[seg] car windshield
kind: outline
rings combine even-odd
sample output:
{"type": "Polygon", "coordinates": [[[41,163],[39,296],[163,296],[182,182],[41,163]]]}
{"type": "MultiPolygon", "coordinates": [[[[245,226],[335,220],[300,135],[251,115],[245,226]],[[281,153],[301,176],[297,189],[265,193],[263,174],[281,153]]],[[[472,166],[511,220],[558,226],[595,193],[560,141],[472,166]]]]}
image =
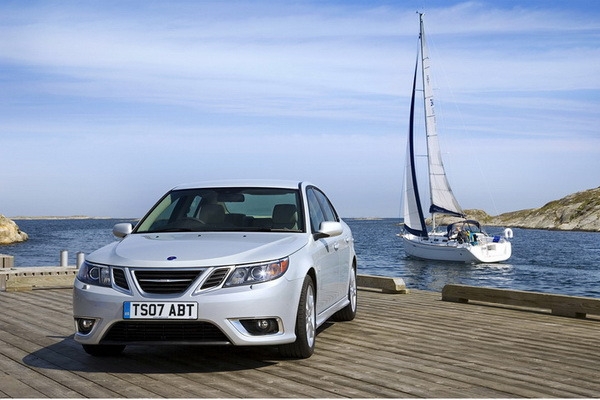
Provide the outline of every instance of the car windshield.
{"type": "Polygon", "coordinates": [[[299,191],[292,189],[270,188],[208,188],[198,189],[173,190],[160,200],[140,222],[134,231],[138,233],[163,232],[227,231],[271,231],[304,232],[304,226],[299,191]]]}

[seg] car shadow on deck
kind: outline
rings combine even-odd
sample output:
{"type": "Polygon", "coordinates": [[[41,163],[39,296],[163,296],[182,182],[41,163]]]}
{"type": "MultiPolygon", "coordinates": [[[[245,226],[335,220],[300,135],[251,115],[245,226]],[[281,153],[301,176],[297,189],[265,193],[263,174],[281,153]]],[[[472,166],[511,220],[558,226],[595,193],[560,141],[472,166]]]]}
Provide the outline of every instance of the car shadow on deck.
{"type": "MultiPolygon", "coordinates": [[[[72,335],[67,337],[50,337],[56,339],[63,339],[58,342],[40,349],[29,354],[23,358],[23,362],[30,367],[46,369],[88,372],[121,373],[142,373],[146,374],[171,373],[201,373],[222,372],[255,369],[270,366],[289,359],[281,356],[277,348],[268,346],[250,346],[246,347],[224,346],[164,345],[165,346],[135,345],[127,346],[120,356],[95,357],[87,354],[79,343],[75,342],[72,335]]],[[[321,332],[333,324],[327,322],[320,327],[317,332],[321,332]]]]}

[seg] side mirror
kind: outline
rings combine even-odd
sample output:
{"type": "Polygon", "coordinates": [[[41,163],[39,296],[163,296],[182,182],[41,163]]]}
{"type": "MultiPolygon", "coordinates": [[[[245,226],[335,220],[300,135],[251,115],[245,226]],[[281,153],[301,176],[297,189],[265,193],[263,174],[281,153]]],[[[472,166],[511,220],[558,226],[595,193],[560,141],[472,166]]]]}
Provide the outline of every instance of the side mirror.
{"type": "Polygon", "coordinates": [[[340,222],[330,221],[323,221],[320,225],[319,229],[314,235],[315,240],[327,237],[331,237],[341,235],[343,231],[343,227],[340,222]]]}
{"type": "Polygon", "coordinates": [[[133,228],[132,224],[128,223],[119,223],[114,225],[112,233],[118,238],[123,238],[132,232],[133,228]]]}

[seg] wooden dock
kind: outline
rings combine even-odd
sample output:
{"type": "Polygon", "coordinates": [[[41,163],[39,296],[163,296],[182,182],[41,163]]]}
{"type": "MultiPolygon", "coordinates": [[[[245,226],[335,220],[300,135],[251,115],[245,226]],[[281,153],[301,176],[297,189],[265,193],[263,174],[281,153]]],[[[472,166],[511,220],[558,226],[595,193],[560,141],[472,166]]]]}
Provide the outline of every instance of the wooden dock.
{"type": "Polygon", "coordinates": [[[412,290],[407,294],[391,294],[359,289],[359,310],[357,318],[351,322],[327,324],[318,334],[315,354],[309,360],[282,359],[274,348],[261,348],[171,346],[165,347],[129,346],[120,358],[95,358],[87,355],[73,339],[70,289],[0,292],[0,397],[39,398],[45,397],[130,398],[207,398],[259,397],[263,398],[308,397],[330,398],[337,397],[365,398],[380,397],[478,397],[492,398],[600,397],[600,318],[567,318],[543,312],[472,303],[441,302],[441,293],[412,290]]]}

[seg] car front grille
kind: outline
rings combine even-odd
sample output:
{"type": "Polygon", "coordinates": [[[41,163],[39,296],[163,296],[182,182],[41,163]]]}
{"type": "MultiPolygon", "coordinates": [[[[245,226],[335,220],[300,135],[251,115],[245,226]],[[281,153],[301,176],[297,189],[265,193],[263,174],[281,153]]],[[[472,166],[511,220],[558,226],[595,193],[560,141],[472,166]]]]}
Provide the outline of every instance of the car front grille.
{"type": "Polygon", "coordinates": [[[157,270],[145,269],[143,270],[135,270],[134,275],[140,287],[144,292],[154,294],[174,294],[181,293],[187,290],[192,283],[204,272],[204,269],[196,269],[174,270],[170,269],[162,270],[157,270]]]}
{"type": "Polygon", "coordinates": [[[120,321],[113,325],[100,343],[121,343],[144,342],[156,342],[212,344],[224,344],[230,342],[223,332],[217,327],[209,322],[199,321],[120,321]]]}
{"type": "Polygon", "coordinates": [[[126,279],[124,270],[120,268],[113,268],[113,273],[114,281],[115,285],[125,290],[129,290],[129,286],[126,279]]]}
{"type": "Polygon", "coordinates": [[[212,273],[205,281],[202,285],[201,289],[206,289],[219,286],[223,281],[229,272],[229,268],[217,268],[212,273]]]}

